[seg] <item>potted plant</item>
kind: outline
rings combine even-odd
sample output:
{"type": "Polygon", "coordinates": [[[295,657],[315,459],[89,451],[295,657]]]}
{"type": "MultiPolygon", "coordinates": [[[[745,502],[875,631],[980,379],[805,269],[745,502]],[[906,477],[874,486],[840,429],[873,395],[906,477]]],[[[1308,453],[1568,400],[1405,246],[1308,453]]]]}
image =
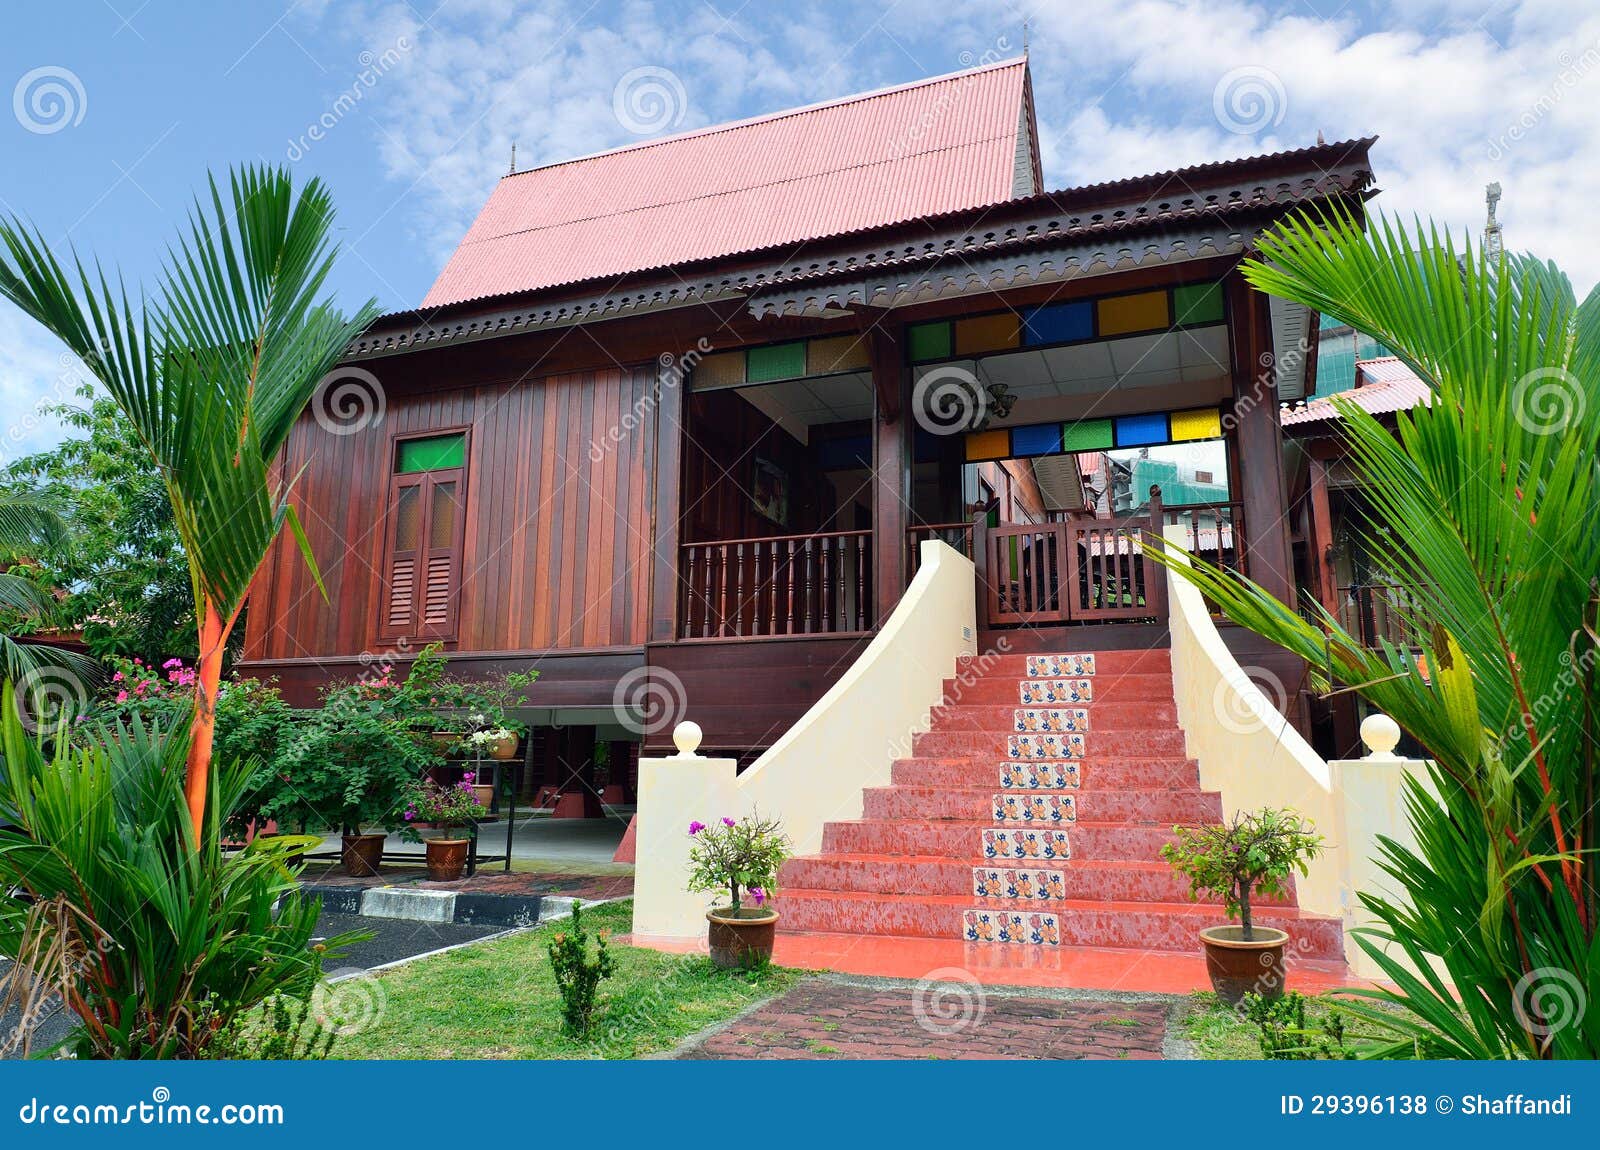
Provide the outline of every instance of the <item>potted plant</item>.
{"type": "Polygon", "coordinates": [[[1324,841],[1309,821],[1293,811],[1265,808],[1254,812],[1239,812],[1230,823],[1197,828],[1175,827],[1176,840],[1162,847],[1162,857],[1190,881],[1190,898],[1197,899],[1203,895],[1221,897],[1228,917],[1238,919],[1238,925],[1213,926],[1201,930],[1210,978],[1220,1000],[1231,1006],[1239,1004],[1247,992],[1271,1001],[1283,993],[1283,951],[1287,932],[1253,924],[1251,898],[1256,890],[1273,897],[1282,893],[1293,871],[1305,876],[1308,862],[1320,855],[1324,841]]]}
{"type": "Polygon", "coordinates": [[[753,968],[771,961],[778,912],[768,904],[776,893],[777,872],[791,853],[791,844],[783,834],[780,821],[752,814],[740,820],[723,817],[715,826],[693,821],[687,830],[691,837],[689,891],[728,893],[730,902],[707,911],[710,958],[720,968],[753,968]]]}
{"type": "Polygon", "coordinates": [[[428,876],[431,881],[444,882],[456,881],[461,877],[470,844],[470,829],[483,814],[484,808],[474,792],[474,777],[469,774],[457,783],[445,787],[430,779],[415,783],[406,796],[404,818],[406,824],[402,834],[407,841],[424,842],[428,876]]]}
{"type": "Polygon", "coordinates": [[[321,708],[304,712],[282,749],[274,779],[264,784],[260,813],[282,825],[303,824],[337,829],[341,834],[341,854],[347,873],[360,877],[377,874],[386,832],[397,825],[396,814],[407,789],[435,758],[415,736],[415,712],[403,687],[383,682],[362,682],[330,686],[323,691],[321,708]]]}
{"type": "Polygon", "coordinates": [[[519,736],[517,731],[507,726],[494,726],[474,731],[465,740],[465,744],[473,754],[479,754],[498,761],[509,761],[515,759],[519,736]]]}

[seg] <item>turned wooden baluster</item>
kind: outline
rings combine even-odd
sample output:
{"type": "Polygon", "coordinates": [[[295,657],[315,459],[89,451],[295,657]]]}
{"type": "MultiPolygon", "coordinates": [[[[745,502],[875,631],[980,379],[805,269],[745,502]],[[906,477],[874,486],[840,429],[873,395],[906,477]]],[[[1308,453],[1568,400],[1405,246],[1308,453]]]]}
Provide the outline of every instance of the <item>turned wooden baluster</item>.
{"type": "Polygon", "coordinates": [[[792,634],[794,630],[794,604],[795,582],[794,559],[794,542],[791,538],[787,543],[787,610],[784,633],[792,634]]]}
{"type": "Polygon", "coordinates": [[[865,536],[856,536],[857,592],[857,630],[866,630],[865,559],[865,536]]]}
{"type": "Polygon", "coordinates": [[[808,634],[812,632],[812,599],[811,595],[813,562],[812,549],[812,540],[808,537],[804,542],[804,596],[805,614],[804,631],[808,634]]]}

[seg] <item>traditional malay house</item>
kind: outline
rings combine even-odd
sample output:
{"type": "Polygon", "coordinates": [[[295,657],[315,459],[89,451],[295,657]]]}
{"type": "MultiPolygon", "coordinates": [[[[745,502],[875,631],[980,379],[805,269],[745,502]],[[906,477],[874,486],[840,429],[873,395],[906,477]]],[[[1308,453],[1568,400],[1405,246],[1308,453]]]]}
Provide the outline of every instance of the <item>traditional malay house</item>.
{"type": "MultiPolygon", "coordinates": [[[[1262,231],[1307,205],[1359,207],[1373,190],[1366,138],[1050,191],[1044,187],[1028,61],[1016,59],[504,176],[417,309],[383,316],[349,349],[341,381],[382,399],[357,420],[314,406],[298,423],[283,460],[328,592],[321,595],[291,542],[278,545],[251,597],[244,667],[304,701],[323,683],[438,640],[459,673],[537,667],[528,785],[591,775],[598,756],[630,799],[637,756],[669,748],[673,721],[692,714],[712,751],[747,764],[783,738],[854,667],[895,614],[926,553],[972,560],[974,591],[950,619],[976,651],[1004,649],[1008,660],[1097,651],[1152,692],[1103,713],[1135,753],[1184,757],[1170,703],[1160,704],[1168,638],[1166,582],[1138,547],[1145,532],[1172,532],[1198,554],[1240,568],[1285,599],[1297,590],[1279,403],[1306,395],[1316,316],[1250,289],[1238,269],[1262,231]]],[[[983,755],[968,742],[1019,739],[1072,758],[1074,732],[1049,725],[1016,733],[1016,679],[964,721],[920,736],[919,756],[983,755]]],[[[1300,723],[1303,670],[1236,628],[1219,630],[1240,661],[1289,685],[1280,703],[1300,723]]],[[[1214,795],[1148,806],[1149,820],[1215,816],[1214,795]]],[[[808,919],[802,890],[787,901],[798,927],[827,930],[838,907],[819,896],[808,919]]],[[[1141,831],[1116,849],[1148,853],[1156,839],[1141,831]]],[[[894,845],[863,830],[862,852],[894,845]]]]}

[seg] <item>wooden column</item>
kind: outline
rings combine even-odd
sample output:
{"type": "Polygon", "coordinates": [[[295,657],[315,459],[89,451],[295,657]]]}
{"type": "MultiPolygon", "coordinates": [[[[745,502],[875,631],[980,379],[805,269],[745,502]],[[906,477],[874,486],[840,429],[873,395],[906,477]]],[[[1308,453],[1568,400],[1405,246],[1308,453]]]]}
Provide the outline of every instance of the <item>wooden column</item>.
{"type": "Polygon", "coordinates": [[[663,373],[656,381],[657,407],[654,420],[656,440],[653,501],[654,555],[652,574],[649,636],[651,641],[672,641],[678,638],[679,577],[682,461],[687,380],[681,373],[663,373]]]}
{"type": "Polygon", "coordinates": [[[1244,505],[1248,573],[1252,579],[1286,604],[1295,604],[1292,552],[1287,517],[1288,507],[1268,297],[1250,288],[1236,272],[1228,278],[1229,311],[1233,337],[1234,394],[1231,415],[1240,489],[1238,498],[1244,505]]]}
{"type": "Polygon", "coordinates": [[[1310,551],[1312,574],[1315,584],[1314,590],[1321,605],[1330,612],[1337,612],[1337,589],[1334,565],[1331,508],[1327,479],[1327,461],[1312,453],[1308,458],[1308,519],[1306,537],[1310,551]]]}
{"type": "Polygon", "coordinates": [[[873,549],[875,625],[881,626],[893,611],[905,587],[905,541],[911,492],[910,474],[913,421],[906,413],[905,393],[907,384],[900,325],[881,319],[866,331],[871,369],[877,400],[874,443],[874,545],[873,549]]]}

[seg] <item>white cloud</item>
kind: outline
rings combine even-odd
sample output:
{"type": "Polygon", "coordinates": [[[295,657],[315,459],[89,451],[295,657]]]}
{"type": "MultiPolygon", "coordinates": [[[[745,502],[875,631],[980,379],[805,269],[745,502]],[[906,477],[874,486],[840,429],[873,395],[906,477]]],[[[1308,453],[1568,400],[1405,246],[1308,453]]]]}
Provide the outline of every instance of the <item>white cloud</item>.
{"type": "Polygon", "coordinates": [[[1066,186],[1312,143],[1320,130],[1329,140],[1374,134],[1380,208],[1406,218],[1420,212],[1475,238],[1483,222],[1483,184],[1498,179],[1506,190],[1501,212],[1509,245],[1558,257],[1582,290],[1600,278],[1600,231],[1576,225],[1577,212],[1592,196],[1581,161],[1600,144],[1600,10],[1589,0],[1395,0],[1379,16],[1358,20],[1350,5],[1226,0],[1044,0],[1025,5],[756,5],[633,2],[593,10],[554,1],[451,0],[421,23],[420,8],[387,0],[329,7],[324,15],[374,51],[403,34],[414,45],[373,110],[381,165],[396,193],[391,214],[363,225],[378,237],[405,228],[440,266],[509,162],[513,139],[523,168],[637,141],[613,113],[613,88],[629,69],[669,68],[685,91],[677,131],[879,86],[900,77],[948,72],[1004,43],[1015,52],[1024,15],[1031,21],[1033,70],[1048,184],[1066,186]],[[1213,113],[1218,81],[1241,68],[1273,102],[1251,134],[1233,131],[1213,113]]]}
{"type": "Polygon", "coordinates": [[[66,437],[66,430],[56,419],[41,414],[40,406],[73,400],[73,392],[88,377],[74,355],[32,320],[8,302],[0,301],[0,412],[4,424],[0,426],[0,467],[22,456],[51,447],[66,437]]]}

